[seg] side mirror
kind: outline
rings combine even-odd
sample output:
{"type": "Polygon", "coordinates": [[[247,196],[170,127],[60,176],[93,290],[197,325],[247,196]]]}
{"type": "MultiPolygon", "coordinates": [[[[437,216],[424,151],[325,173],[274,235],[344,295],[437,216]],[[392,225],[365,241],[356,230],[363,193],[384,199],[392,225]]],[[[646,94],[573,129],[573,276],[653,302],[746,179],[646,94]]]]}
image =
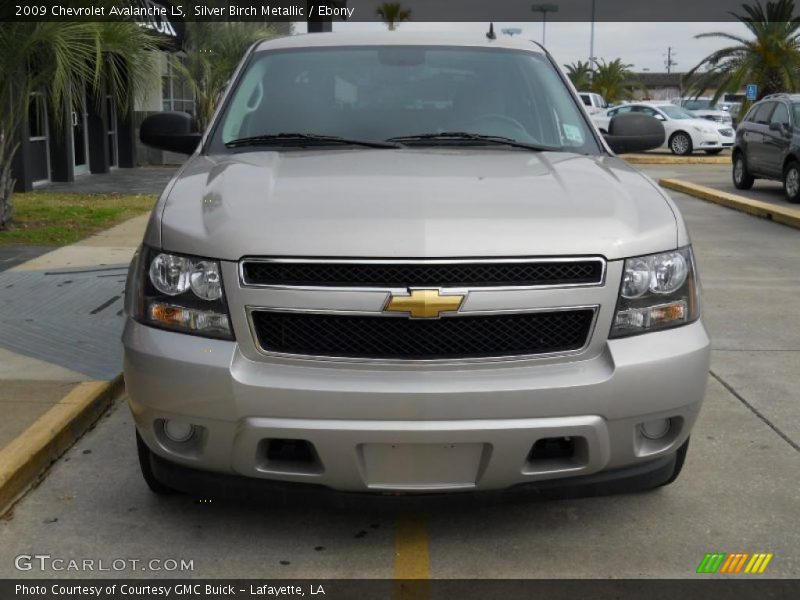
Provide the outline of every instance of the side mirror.
{"type": "Polygon", "coordinates": [[[186,112],[160,112],[144,118],[140,128],[140,140],[146,145],[163,150],[192,155],[202,138],[202,133],[192,132],[192,117],[186,112]]]}
{"type": "Polygon", "coordinates": [[[603,136],[613,152],[620,154],[644,151],[662,146],[666,136],[664,126],[656,119],[650,116],[639,113],[628,113],[619,114],[609,121],[608,134],[603,136]]]}
{"type": "Polygon", "coordinates": [[[785,123],[777,122],[770,122],[769,126],[769,130],[778,132],[784,135],[788,135],[792,132],[791,126],[785,123]]]}

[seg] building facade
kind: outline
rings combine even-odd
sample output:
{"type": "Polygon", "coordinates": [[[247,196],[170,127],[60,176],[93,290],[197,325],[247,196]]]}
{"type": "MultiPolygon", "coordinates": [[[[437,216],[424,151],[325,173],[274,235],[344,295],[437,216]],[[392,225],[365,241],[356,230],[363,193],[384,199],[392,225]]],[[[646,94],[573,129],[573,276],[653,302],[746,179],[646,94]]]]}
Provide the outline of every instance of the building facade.
{"type": "MultiPolygon", "coordinates": [[[[12,163],[12,177],[16,180],[15,192],[29,191],[52,181],[69,182],[87,173],[106,173],[113,169],[135,167],[140,163],[137,127],[141,115],[150,112],[150,106],[133,106],[123,112],[109,93],[95,99],[84,90],[80,97],[67,99],[58,109],[61,115],[55,115],[42,91],[31,93],[27,116],[17,134],[18,148],[12,163]]],[[[154,31],[160,41],[159,62],[161,69],[153,75],[153,91],[148,96],[147,103],[152,103],[154,110],[191,110],[191,106],[185,101],[185,89],[175,90],[167,56],[180,51],[183,43],[183,23],[170,21],[165,18],[156,17],[139,24],[154,31]]],[[[153,0],[140,0],[148,4],[167,4],[153,0]]]]}

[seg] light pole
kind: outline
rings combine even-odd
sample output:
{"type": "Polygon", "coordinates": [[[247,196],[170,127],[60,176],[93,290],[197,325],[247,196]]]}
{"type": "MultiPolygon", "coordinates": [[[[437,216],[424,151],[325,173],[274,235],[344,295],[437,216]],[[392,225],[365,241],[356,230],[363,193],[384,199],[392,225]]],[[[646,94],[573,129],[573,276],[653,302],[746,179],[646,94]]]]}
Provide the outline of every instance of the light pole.
{"type": "Polygon", "coordinates": [[[594,59],[594,49],[595,27],[595,0],[591,0],[591,18],[590,41],[590,51],[589,56],[590,74],[591,72],[590,78],[593,79],[594,72],[595,68],[594,59]]]}
{"type": "Polygon", "coordinates": [[[548,12],[558,12],[558,6],[554,4],[535,4],[530,7],[533,12],[538,12],[542,13],[543,34],[542,35],[542,46],[546,46],[546,16],[548,12]]]}

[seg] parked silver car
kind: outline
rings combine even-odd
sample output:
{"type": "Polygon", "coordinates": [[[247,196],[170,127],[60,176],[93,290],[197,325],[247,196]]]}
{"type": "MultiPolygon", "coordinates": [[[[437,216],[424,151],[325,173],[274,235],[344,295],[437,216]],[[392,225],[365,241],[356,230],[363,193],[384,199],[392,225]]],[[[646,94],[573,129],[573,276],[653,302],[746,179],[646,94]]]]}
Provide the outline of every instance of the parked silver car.
{"type": "Polygon", "coordinates": [[[709,363],[709,338],[700,319],[699,284],[689,236],[677,207],[655,183],[615,156],[611,149],[637,151],[663,143],[663,126],[645,115],[618,117],[604,140],[553,59],[538,45],[516,39],[395,33],[388,34],[321,34],[289,37],[256,44],[245,56],[209,128],[202,136],[191,132],[188,114],[160,113],[142,123],[141,140],[161,148],[192,153],[162,194],[129,274],[124,335],[126,384],[136,425],[143,474],[154,491],[207,489],[220,482],[316,484],[337,490],[416,493],[534,487],[593,493],[648,488],[668,483],[678,476],[703,398],[709,363]]]}

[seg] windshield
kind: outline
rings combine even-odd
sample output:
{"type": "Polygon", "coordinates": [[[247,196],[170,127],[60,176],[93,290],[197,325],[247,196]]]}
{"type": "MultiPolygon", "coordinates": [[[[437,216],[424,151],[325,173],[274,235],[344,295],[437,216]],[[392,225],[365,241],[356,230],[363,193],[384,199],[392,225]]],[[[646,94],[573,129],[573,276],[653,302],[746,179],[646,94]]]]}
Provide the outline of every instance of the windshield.
{"type": "Polygon", "coordinates": [[[683,104],[684,108],[691,110],[716,110],[717,106],[708,99],[697,99],[693,100],[686,100],[683,104]]]}
{"type": "MultiPolygon", "coordinates": [[[[462,132],[503,137],[534,145],[583,153],[596,153],[601,151],[568,89],[546,57],[538,53],[514,50],[453,47],[393,46],[364,46],[265,51],[254,55],[239,80],[214,129],[210,143],[211,152],[256,151],[261,148],[250,146],[226,150],[225,143],[242,138],[292,132],[365,140],[379,140],[427,133],[462,132]]],[[[475,144],[481,141],[428,139],[425,144],[475,144]]]]}
{"type": "Polygon", "coordinates": [[[667,115],[671,119],[679,120],[688,119],[693,119],[698,118],[686,110],[680,107],[673,105],[663,105],[658,107],[661,111],[667,115]]]}

